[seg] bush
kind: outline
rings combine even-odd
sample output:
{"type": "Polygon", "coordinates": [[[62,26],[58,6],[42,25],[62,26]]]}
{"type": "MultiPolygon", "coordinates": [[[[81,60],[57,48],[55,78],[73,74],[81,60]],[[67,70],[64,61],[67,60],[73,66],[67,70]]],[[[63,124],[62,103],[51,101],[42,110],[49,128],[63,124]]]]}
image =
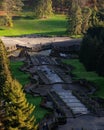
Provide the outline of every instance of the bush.
{"type": "Polygon", "coordinates": [[[79,57],[80,61],[83,63],[87,70],[92,71],[96,71],[100,74],[100,72],[103,73],[101,72],[102,70],[104,74],[104,70],[102,69],[97,71],[97,67],[98,68],[102,67],[104,64],[102,66],[101,60],[103,60],[103,57],[100,57],[103,55],[104,49],[104,27],[102,26],[98,26],[100,27],[93,27],[89,28],[86,34],[83,39],[81,46],[79,57]]]}

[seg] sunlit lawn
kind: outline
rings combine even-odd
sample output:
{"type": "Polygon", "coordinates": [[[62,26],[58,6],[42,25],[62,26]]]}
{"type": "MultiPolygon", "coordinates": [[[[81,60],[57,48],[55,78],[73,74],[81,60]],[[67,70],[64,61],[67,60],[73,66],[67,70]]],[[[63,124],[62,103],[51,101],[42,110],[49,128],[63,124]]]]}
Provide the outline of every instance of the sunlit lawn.
{"type": "Polygon", "coordinates": [[[95,72],[90,72],[86,71],[86,70],[82,64],[80,63],[78,59],[74,59],[70,60],[63,60],[64,63],[72,65],[74,68],[72,71],[73,74],[77,76],[73,78],[76,79],[85,79],[89,81],[94,82],[98,87],[98,89],[96,93],[95,92],[95,96],[97,96],[103,98],[104,98],[104,77],[102,77],[98,76],[95,72]]]}
{"type": "Polygon", "coordinates": [[[17,36],[25,34],[36,34],[51,35],[51,36],[54,35],[52,36],[56,35],[54,36],[59,35],[66,35],[66,27],[67,23],[66,16],[64,15],[52,15],[50,18],[46,19],[35,19],[23,18],[15,20],[14,21],[14,27],[12,28],[0,27],[0,36],[14,36],[18,35],[17,36]]]}
{"type": "MultiPolygon", "coordinates": [[[[30,103],[34,105],[35,105],[35,109],[33,113],[36,119],[36,122],[39,122],[42,118],[43,120],[43,117],[49,112],[47,110],[42,108],[41,106],[40,108],[40,104],[42,100],[42,98],[40,97],[33,97],[32,95],[28,94],[26,94],[27,99],[29,102],[30,103]]],[[[23,72],[18,69],[23,65],[23,62],[19,61],[21,62],[17,61],[19,62],[10,62],[10,65],[13,76],[15,78],[23,85],[25,85],[30,82],[29,78],[29,74],[23,72]]]]}

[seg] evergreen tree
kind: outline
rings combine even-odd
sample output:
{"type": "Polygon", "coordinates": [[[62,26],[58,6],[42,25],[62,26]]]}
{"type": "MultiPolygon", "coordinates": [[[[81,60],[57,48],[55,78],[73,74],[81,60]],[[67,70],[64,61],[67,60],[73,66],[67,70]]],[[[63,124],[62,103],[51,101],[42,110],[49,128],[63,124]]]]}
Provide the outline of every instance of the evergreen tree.
{"type": "Polygon", "coordinates": [[[0,95],[2,100],[4,100],[4,107],[5,115],[6,115],[3,121],[4,127],[5,125],[5,130],[35,130],[34,121],[35,123],[34,117],[31,115],[33,110],[34,110],[34,107],[28,103],[23,92],[22,87],[19,83],[18,81],[14,80],[11,76],[11,74],[8,67],[8,62],[6,54],[6,51],[4,46],[1,40],[0,42],[0,88],[1,86],[0,95]]]}
{"type": "Polygon", "coordinates": [[[90,8],[88,7],[84,7],[82,11],[83,16],[82,27],[82,32],[85,33],[89,26],[89,20],[92,12],[90,8]]]}
{"type": "Polygon", "coordinates": [[[3,120],[5,116],[5,112],[3,108],[3,104],[1,100],[0,101],[0,130],[4,130],[5,128],[4,123],[3,125],[3,120]]]}
{"type": "Polygon", "coordinates": [[[35,8],[35,16],[39,18],[46,18],[52,14],[52,1],[50,0],[39,0],[37,3],[37,4],[35,8]]]}
{"type": "Polygon", "coordinates": [[[99,24],[99,21],[97,15],[97,8],[96,7],[92,9],[92,13],[90,19],[90,26],[95,26],[99,24]]]}
{"type": "Polygon", "coordinates": [[[100,56],[98,60],[98,62],[96,70],[99,75],[104,76],[104,49],[103,47],[103,52],[100,56]]]}
{"type": "Polygon", "coordinates": [[[82,11],[79,5],[77,7],[76,13],[75,17],[76,15],[76,23],[75,30],[75,34],[81,34],[82,32],[82,11]]]}
{"type": "Polygon", "coordinates": [[[68,26],[67,30],[70,35],[73,35],[75,33],[76,19],[75,15],[76,9],[76,5],[74,1],[75,0],[72,0],[72,3],[70,3],[68,14],[68,26]]]}
{"type": "Polygon", "coordinates": [[[68,29],[67,30],[70,35],[77,34],[81,34],[82,28],[81,29],[82,23],[82,14],[80,6],[78,5],[78,1],[76,4],[74,0],[72,0],[70,4],[69,10],[68,13],[68,29]]]}
{"type": "Polygon", "coordinates": [[[79,59],[80,57],[80,61],[84,64],[87,69],[87,70],[96,71],[100,74],[103,74],[103,71],[102,66],[104,65],[103,62],[104,58],[103,60],[104,52],[104,27],[100,26],[98,27],[92,27],[88,29],[86,34],[85,35],[81,45],[79,59]],[[102,62],[101,60],[102,58],[102,62]],[[102,69],[102,73],[101,71],[102,69]]]}
{"type": "Polygon", "coordinates": [[[22,6],[23,6],[22,0],[2,0],[2,7],[4,11],[5,11],[7,15],[5,19],[6,21],[6,26],[11,27],[13,26],[13,22],[12,19],[13,15],[15,15],[22,10],[22,6]]]}

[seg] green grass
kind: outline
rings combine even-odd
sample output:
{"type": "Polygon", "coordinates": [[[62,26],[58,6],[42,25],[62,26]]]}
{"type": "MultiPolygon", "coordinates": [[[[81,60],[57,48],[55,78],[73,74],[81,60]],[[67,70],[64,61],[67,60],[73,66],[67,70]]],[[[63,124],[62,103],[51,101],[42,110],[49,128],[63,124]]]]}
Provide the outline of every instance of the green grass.
{"type": "Polygon", "coordinates": [[[10,65],[12,72],[13,77],[19,81],[22,85],[23,86],[24,86],[30,82],[29,79],[29,77],[30,75],[26,73],[19,70],[20,68],[24,63],[22,62],[10,62],[10,65]]]}
{"type": "MultiPolygon", "coordinates": [[[[26,94],[26,97],[29,103],[33,104],[35,106],[35,110],[33,111],[33,115],[34,115],[36,119],[36,123],[37,123],[42,119],[43,119],[44,116],[50,112],[45,109],[41,107],[40,108],[40,104],[42,100],[42,98],[40,97],[33,97],[32,95],[28,94],[26,94]]],[[[20,71],[19,69],[24,63],[20,61],[15,61],[17,62],[10,62],[10,65],[13,77],[17,79],[22,85],[25,85],[30,82],[29,79],[29,74],[25,73],[20,71]]]]}
{"type": "Polygon", "coordinates": [[[36,122],[40,122],[41,120],[41,119],[45,118],[43,117],[49,113],[45,108],[44,110],[41,106],[40,108],[40,104],[42,100],[42,98],[40,97],[33,97],[32,95],[28,94],[26,96],[28,101],[30,101],[28,102],[32,104],[36,107],[35,108],[33,112],[34,117],[35,115],[36,121],[36,122]]]}
{"type": "Polygon", "coordinates": [[[98,87],[98,89],[94,95],[101,98],[104,98],[104,77],[98,76],[97,73],[93,72],[90,72],[86,71],[86,70],[83,65],[84,64],[80,63],[78,59],[74,59],[70,60],[64,60],[62,61],[66,64],[69,64],[73,66],[74,68],[72,71],[73,74],[77,76],[73,79],[85,79],[89,81],[94,82],[98,87]]]}
{"type": "Polygon", "coordinates": [[[0,27],[0,36],[18,36],[26,34],[40,34],[54,36],[59,35],[57,36],[62,35],[66,35],[66,29],[67,21],[65,15],[53,15],[53,16],[47,19],[28,19],[30,18],[25,19],[23,18],[12,21],[14,22],[14,27],[12,28],[0,27]]]}

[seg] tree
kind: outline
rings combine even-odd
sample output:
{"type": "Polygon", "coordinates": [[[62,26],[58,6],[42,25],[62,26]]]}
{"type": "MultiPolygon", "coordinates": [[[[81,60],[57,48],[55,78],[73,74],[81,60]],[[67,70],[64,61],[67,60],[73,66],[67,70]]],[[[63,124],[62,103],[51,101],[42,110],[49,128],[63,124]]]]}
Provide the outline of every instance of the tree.
{"type": "Polygon", "coordinates": [[[13,26],[13,22],[12,19],[13,15],[18,15],[16,14],[22,10],[22,6],[23,6],[22,0],[2,0],[2,7],[3,9],[6,13],[7,14],[6,19],[6,26],[11,27],[13,26]]]}
{"type": "Polygon", "coordinates": [[[75,30],[75,34],[81,34],[82,32],[82,11],[79,5],[77,7],[76,13],[75,17],[76,15],[76,23],[75,30]]]}
{"type": "Polygon", "coordinates": [[[100,74],[103,74],[104,72],[102,68],[104,64],[103,65],[104,58],[103,60],[104,52],[104,36],[103,38],[104,32],[104,27],[100,26],[96,27],[91,27],[88,29],[86,34],[85,35],[81,45],[80,53],[79,58],[81,62],[85,65],[86,69],[91,71],[94,70],[92,71],[96,71],[100,74]],[[102,69],[102,73],[101,71],[102,69]]]}
{"type": "Polygon", "coordinates": [[[99,24],[99,20],[97,16],[97,14],[98,12],[96,7],[95,6],[92,10],[92,13],[90,19],[90,26],[95,26],[99,24]]]}
{"type": "Polygon", "coordinates": [[[22,89],[21,90],[22,86],[15,80],[12,80],[12,82],[6,82],[6,84],[4,89],[5,99],[6,97],[5,105],[5,109],[7,117],[5,118],[4,123],[5,127],[9,129],[28,130],[35,130],[34,122],[34,118],[35,117],[31,116],[31,113],[33,112],[34,108],[31,104],[30,106],[26,99],[22,89]],[[9,94],[8,92],[9,90],[9,94]]]}
{"type": "Polygon", "coordinates": [[[82,14],[80,6],[79,6],[77,2],[76,4],[74,0],[72,0],[72,3],[71,1],[68,13],[68,29],[67,30],[70,35],[77,34],[81,34],[82,28],[81,30],[82,20],[82,14]]]}
{"type": "Polygon", "coordinates": [[[4,123],[3,125],[3,120],[5,116],[5,112],[3,108],[3,104],[2,106],[3,102],[3,101],[0,100],[0,130],[4,130],[5,128],[4,123]]]}
{"type": "Polygon", "coordinates": [[[86,69],[90,71],[91,70],[95,70],[96,68],[96,42],[95,44],[96,40],[96,37],[93,41],[93,38],[89,36],[85,36],[87,37],[83,37],[85,38],[83,39],[80,51],[80,55],[79,56],[80,60],[84,65],[86,68],[86,69]]]}
{"type": "MultiPolygon", "coordinates": [[[[99,58],[98,60],[97,69],[96,70],[99,75],[104,76],[104,53],[103,53],[102,53],[99,58]]],[[[102,51],[104,52],[104,50],[102,51]]]]}
{"type": "Polygon", "coordinates": [[[39,0],[37,3],[37,4],[35,8],[35,16],[39,18],[46,18],[52,14],[52,1],[50,0],[39,0]]]}
{"type": "Polygon", "coordinates": [[[89,20],[92,12],[90,8],[88,7],[84,7],[82,10],[83,19],[82,24],[82,32],[85,33],[89,26],[89,20]]]}
{"type": "Polygon", "coordinates": [[[5,113],[6,116],[5,117],[3,120],[3,123],[5,127],[5,130],[35,130],[35,125],[34,127],[35,120],[33,116],[31,115],[34,109],[34,107],[28,103],[23,92],[22,87],[19,83],[19,82],[13,79],[9,70],[7,57],[6,55],[6,51],[4,46],[1,40],[0,42],[0,92],[1,100],[4,100],[4,104],[3,106],[5,113]]]}

